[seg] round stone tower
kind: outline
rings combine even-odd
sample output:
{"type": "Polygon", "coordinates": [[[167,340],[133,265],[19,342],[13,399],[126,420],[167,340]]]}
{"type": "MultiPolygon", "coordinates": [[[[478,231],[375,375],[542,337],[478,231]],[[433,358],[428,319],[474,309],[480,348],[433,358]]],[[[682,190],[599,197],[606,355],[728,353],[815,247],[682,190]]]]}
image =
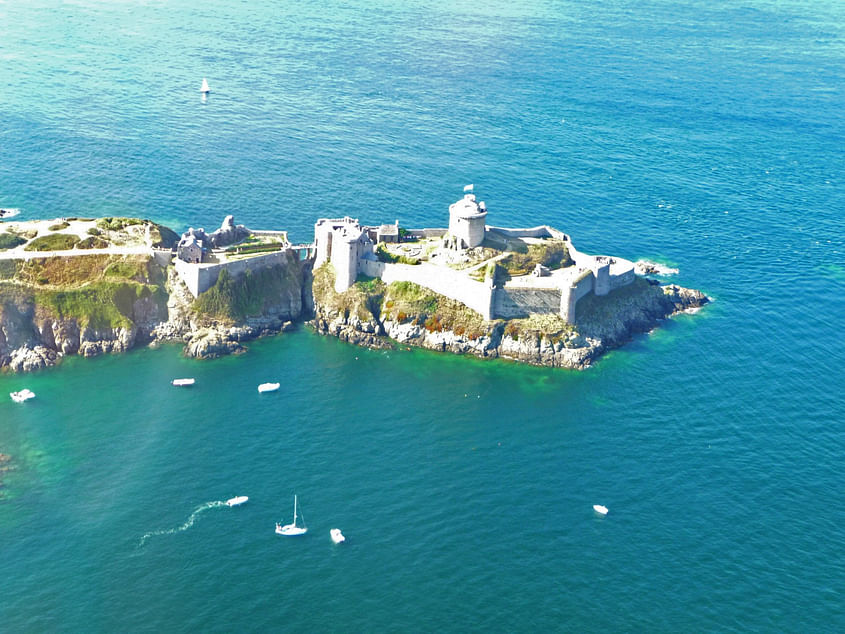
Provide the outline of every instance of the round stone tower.
{"type": "Polygon", "coordinates": [[[487,211],[483,201],[477,204],[475,194],[468,193],[460,200],[450,206],[449,234],[456,238],[458,248],[469,248],[481,245],[485,236],[485,227],[487,211]]]}

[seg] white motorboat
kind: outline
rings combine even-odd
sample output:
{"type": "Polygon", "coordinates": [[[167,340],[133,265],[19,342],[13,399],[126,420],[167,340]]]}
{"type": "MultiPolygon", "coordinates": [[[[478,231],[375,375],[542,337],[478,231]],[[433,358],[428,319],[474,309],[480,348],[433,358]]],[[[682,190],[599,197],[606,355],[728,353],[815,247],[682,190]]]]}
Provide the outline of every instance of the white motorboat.
{"type": "Polygon", "coordinates": [[[210,89],[207,81],[206,78],[203,78],[201,87],[200,92],[204,94],[210,93],[210,89]]]}
{"type": "Polygon", "coordinates": [[[276,391],[280,388],[280,383],[262,383],[257,388],[259,393],[271,392],[276,391]]]}
{"type": "Polygon", "coordinates": [[[181,379],[176,379],[171,382],[173,386],[192,386],[195,382],[195,378],[183,378],[181,379]]]}
{"type": "Polygon", "coordinates": [[[15,208],[8,208],[4,209],[0,209],[0,218],[9,218],[18,215],[20,212],[20,210],[15,208]]]}
{"type": "Polygon", "coordinates": [[[593,505],[593,508],[595,512],[603,516],[608,514],[608,507],[601,505],[593,505]]]}
{"type": "Polygon", "coordinates": [[[330,535],[333,542],[337,544],[344,542],[346,538],[342,533],[340,529],[336,528],[330,529],[330,535]]]}
{"type": "Polygon", "coordinates": [[[296,536],[305,534],[307,532],[307,528],[304,523],[304,516],[302,517],[303,525],[301,526],[297,526],[297,497],[295,494],[294,503],[294,511],[293,522],[284,526],[277,522],[275,529],[276,534],[288,536],[296,536]]]}
{"type": "Polygon", "coordinates": [[[35,393],[30,390],[26,388],[17,392],[11,392],[10,396],[12,400],[18,403],[22,403],[30,399],[35,397],[35,393]]]}
{"type": "Polygon", "coordinates": [[[248,496],[238,496],[231,498],[224,503],[230,507],[238,506],[248,501],[248,496]]]}

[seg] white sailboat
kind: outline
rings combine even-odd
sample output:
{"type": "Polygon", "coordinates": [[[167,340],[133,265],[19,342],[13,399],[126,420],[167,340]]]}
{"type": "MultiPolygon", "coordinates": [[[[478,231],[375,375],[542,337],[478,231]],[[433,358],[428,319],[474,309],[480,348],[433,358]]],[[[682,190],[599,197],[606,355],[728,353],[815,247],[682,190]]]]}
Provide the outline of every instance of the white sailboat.
{"type": "Polygon", "coordinates": [[[307,532],[307,528],[304,523],[304,515],[302,518],[303,524],[301,527],[296,525],[297,519],[297,497],[295,494],[294,499],[294,514],[292,523],[283,526],[277,522],[276,524],[275,533],[280,535],[291,536],[303,535],[307,532]]]}
{"type": "Polygon", "coordinates": [[[210,89],[207,81],[206,78],[203,78],[201,87],[200,92],[204,94],[210,93],[210,89]]]}

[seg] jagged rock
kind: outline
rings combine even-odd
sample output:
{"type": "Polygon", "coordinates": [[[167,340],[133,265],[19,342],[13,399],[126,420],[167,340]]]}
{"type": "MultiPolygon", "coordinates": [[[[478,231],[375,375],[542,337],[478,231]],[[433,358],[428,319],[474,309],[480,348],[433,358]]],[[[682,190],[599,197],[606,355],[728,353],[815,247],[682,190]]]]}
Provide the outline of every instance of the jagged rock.
{"type": "MultiPolygon", "coordinates": [[[[664,287],[648,286],[644,292],[636,295],[620,308],[617,314],[605,316],[597,323],[579,323],[576,330],[553,340],[538,333],[528,333],[517,336],[503,334],[504,324],[492,327],[488,334],[471,339],[448,330],[429,331],[413,319],[401,323],[386,319],[381,325],[388,338],[402,345],[411,345],[440,351],[494,358],[499,357],[535,365],[576,369],[586,368],[607,350],[620,346],[638,332],[645,332],[656,326],[659,321],[677,312],[698,308],[710,301],[703,293],[673,285],[664,287]]],[[[375,322],[362,321],[356,316],[345,315],[331,308],[317,304],[313,324],[318,332],[335,336],[345,341],[365,346],[381,348],[393,345],[386,337],[375,336],[375,322]]]]}
{"type": "Polygon", "coordinates": [[[25,346],[16,349],[11,352],[8,364],[9,369],[14,372],[29,372],[55,365],[60,356],[56,351],[40,345],[37,345],[31,348],[25,346]]]}
{"type": "Polygon", "coordinates": [[[245,351],[237,339],[233,338],[233,334],[225,330],[211,329],[202,329],[190,335],[183,352],[188,356],[200,359],[208,359],[245,351]]]}

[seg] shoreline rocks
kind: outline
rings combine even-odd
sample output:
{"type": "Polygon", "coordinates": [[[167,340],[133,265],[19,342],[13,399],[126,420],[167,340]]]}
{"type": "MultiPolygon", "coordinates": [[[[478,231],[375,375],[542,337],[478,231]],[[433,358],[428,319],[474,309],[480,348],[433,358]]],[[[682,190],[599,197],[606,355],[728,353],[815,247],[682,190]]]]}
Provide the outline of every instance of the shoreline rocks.
{"type": "Polygon", "coordinates": [[[574,332],[559,336],[551,336],[538,332],[508,334],[505,322],[493,322],[487,334],[475,337],[469,337],[450,330],[429,331],[415,319],[401,323],[394,321],[364,321],[354,315],[345,314],[317,304],[313,325],[318,333],[334,336],[353,344],[374,348],[390,348],[400,345],[420,347],[436,351],[458,354],[471,354],[480,358],[502,358],[533,365],[584,370],[607,351],[622,346],[636,334],[648,332],[657,326],[660,321],[680,312],[699,308],[710,301],[702,292],[673,285],[661,287],[652,282],[647,291],[635,297],[608,319],[593,323],[587,321],[578,323],[574,332]]]}

